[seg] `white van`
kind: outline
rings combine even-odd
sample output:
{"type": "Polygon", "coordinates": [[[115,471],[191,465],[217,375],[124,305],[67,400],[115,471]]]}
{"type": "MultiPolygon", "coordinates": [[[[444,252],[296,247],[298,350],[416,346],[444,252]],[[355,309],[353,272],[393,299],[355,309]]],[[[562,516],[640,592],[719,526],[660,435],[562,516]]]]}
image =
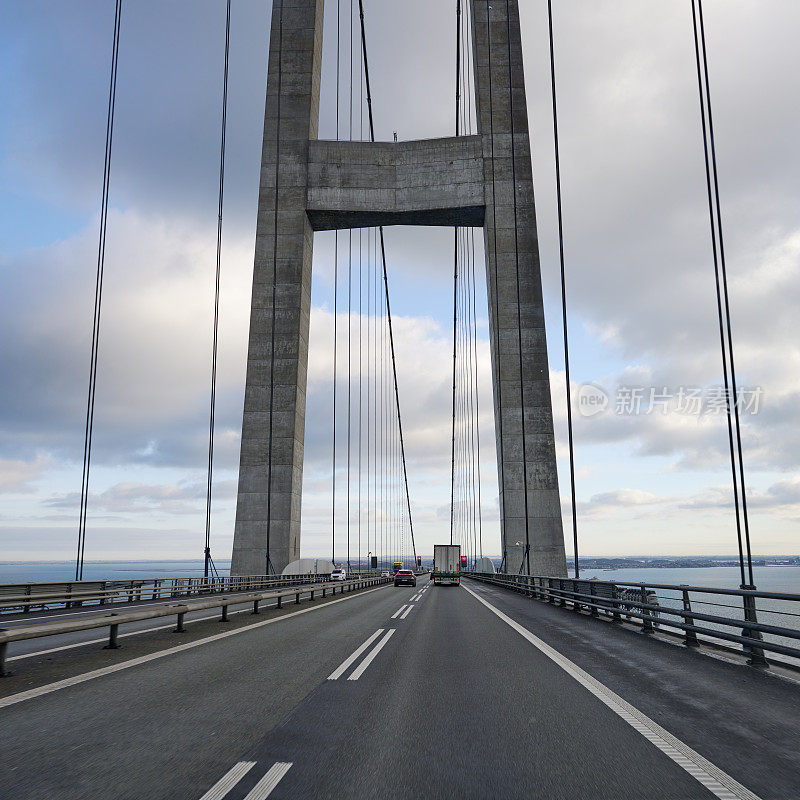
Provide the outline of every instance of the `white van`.
{"type": "Polygon", "coordinates": [[[346,570],[339,568],[332,570],[330,578],[331,581],[346,581],[346,570]]]}

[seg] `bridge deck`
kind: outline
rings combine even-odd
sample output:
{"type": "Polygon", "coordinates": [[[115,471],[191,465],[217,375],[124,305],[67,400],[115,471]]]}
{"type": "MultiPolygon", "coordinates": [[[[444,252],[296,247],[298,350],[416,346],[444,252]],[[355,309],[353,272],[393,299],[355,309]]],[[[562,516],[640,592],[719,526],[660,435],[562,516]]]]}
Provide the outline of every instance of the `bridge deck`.
{"type": "Polygon", "coordinates": [[[242,800],[255,785],[277,782],[270,798],[408,796],[575,798],[703,798],[715,796],[547,655],[478,600],[483,598],[761,798],[788,798],[800,794],[799,693],[795,683],[617,629],[605,623],[531,601],[503,590],[469,582],[462,588],[435,587],[422,578],[416,589],[392,587],[269,612],[259,619],[241,615],[226,628],[207,620],[178,638],[166,632],[132,637],[119,652],[82,647],[30,663],[0,684],[5,700],[0,700],[0,797],[198,799],[240,762],[243,776],[219,798],[242,800]],[[138,656],[139,664],[23,701],[16,693],[105,666],[116,667],[138,656]],[[364,650],[343,670],[336,669],[381,628],[364,650]],[[177,641],[193,647],[164,656],[177,641]],[[275,763],[292,763],[269,774],[275,763]]]}

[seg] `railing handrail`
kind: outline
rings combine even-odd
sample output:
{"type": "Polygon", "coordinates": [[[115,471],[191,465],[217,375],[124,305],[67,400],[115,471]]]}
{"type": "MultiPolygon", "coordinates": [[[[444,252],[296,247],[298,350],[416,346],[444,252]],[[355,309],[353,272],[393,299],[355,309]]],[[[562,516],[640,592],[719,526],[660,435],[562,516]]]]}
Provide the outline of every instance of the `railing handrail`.
{"type": "Polygon", "coordinates": [[[277,599],[280,608],[282,597],[295,595],[298,603],[302,594],[310,593],[312,601],[315,592],[321,591],[324,597],[327,591],[348,590],[389,583],[391,579],[378,576],[370,576],[349,580],[296,584],[292,586],[274,587],[270,590],[259,591],[245,590],[241,592],[223,593],[200,598],[188,599],[176,604],[166,602],[153,607],[114,611],[104,614],[88,613],[77,618],[73,617],[0,630],[0,676],[5,675],[5,662],[8,643],[104,627],[109,627],[109,647],[116,648],[119,625],[126,623],[177,615],[179,632],[183,630],[183,618],[186,613],[218,607],[223,609],[223,621],[227,620],[227,607],[254,602],[254,613],[258,613],[259,603],[264,600],[277,599]]]}
{"type": "MultiPolygon", "coordinates": [[[[240,576],[209,578],[187,576],[146,579],[116,579],[46,583],[0,584],[0,612],[21,608],[27,610],[34,606],[45,606],[99,601],[102,606],[105,601],[143,599],[171,599],[200,593],[233,591],[255,589],[267,586],[277,587],[287,585],[307,584],[329,578],[331,573],[303,573],[294,575],[240,576]],[[40,586],[50,588],[57,586],[64,587],[63,591],[36,592],[34,588],[40,586]],[[8,590],[23,586],[27,591],[16,594],[7,594],[8,590]],[[145,593],[153,595],[149,598],[142,597],[145,593]],[[106,588],[95,588],[99,585],[106,588]]],[[[350,573],[356,577],[372,576],[372,573],[350,573]]]]}
{"type": "MultiPolygon", "coordinates": [[[[764,639],[762,634],[800,641],[800,629],[760,623],[757,618],[756,598],[773,599],[800,603],[800,595],[776,592],[762,592],[747,589],[731,590],[675,584],[655,584],[639,581],[604,581],[593,578],[577,578],[546,576],[529,576],[505,573],[466,573],[465,576],[525,593],[533,597],[565,606],[569,603],[574,611],[588,610],[592,616],[607,615],[615,622],[621,622],[623,617],[641,620],[643,633],[652,633],[656,626],[682,631],[688,646],[698,646],[698,635],[723,642],[741,644],[754,666],[768,666],[764,650],[800,659],[800,648],[764,639]],[[741,617],[725,616],[693,610],[691,600],[692,593],[738,596],[742,600],[741,617]],[[679,597],[661,597],[666,601],[680,603],[680,607],[660,604],[656,589],[675,591],[679,597]],[[696,625],[698,621],[720,626],[722,630],[696,625]],[[741,635],[727,631],[725,627],[741,629],[741,635]],[[603,589],[601,594],[594,589],[603,589]]],[[[763,613],[790,613],[762,608],[763,613]]]]}
{"type": "Polygon", "coordinates": [[[766,599],[776,599],[800,602],[800,593],[787,593],[764,591],[756,589],[734,589],[684,584],[665,584],[636,581],[625,581],[621,580],[609,581],[597,578],[581,578],[535,575],[527,576],[514,573],[489,573],[465,572],[465,574],[476,576],[501,576],[516,579],[520,579],[529,577],[544,580],[566,580],[584,582],[589,582],[611,586],[624,586],[638,589],[645,584],[648,588],[681,591],[685,590],[695,592],[713,594],[730,595],[742,597],[749,596],[766,599]]]}

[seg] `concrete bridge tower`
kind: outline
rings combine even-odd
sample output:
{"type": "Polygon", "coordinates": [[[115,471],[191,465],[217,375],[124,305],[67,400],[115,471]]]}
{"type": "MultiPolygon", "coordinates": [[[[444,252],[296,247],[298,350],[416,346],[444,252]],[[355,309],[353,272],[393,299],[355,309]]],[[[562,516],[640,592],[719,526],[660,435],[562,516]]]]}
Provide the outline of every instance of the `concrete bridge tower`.
{"type": "Polygon", "coordinates": [[[556,463],[518,7],[517,0],[471,0],[478,134],[408,142],[354,142],[317,140],[324,0],[274,0],[273,6],[237,508],[231,574],[238,575],[265,573],[268,536],[272,571],[279,572],[299,555],[313,231],[391,225],[483,226],[484,233],[503,542],[506,571],[565,576],[566,567],[556,463]]]}

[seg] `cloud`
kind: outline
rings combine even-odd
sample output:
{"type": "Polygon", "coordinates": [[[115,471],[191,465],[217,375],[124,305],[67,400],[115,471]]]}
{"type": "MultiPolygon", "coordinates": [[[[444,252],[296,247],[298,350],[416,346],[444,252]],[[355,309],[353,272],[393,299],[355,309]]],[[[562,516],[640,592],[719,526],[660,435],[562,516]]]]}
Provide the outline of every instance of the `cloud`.
{"type": "MultiPolygon", "coordinates": [[[[184,0],[161,9],[143,2],[128,10],[122,42],[94,450],[93,508],[103,515],[132,515],[163,526],[162,516],[198,510],[206,455],[223,20],[216,4],[184,0]]],[[[597,0],[577,13],[565,7],[556,14],[568,294],[573,340],[573,380],[598,382],[613,395],[619,386],[714,386],[722,380],[689,13],[681,4],[644,5],[638,0],[597,0]]],[[[0,220],[0,341],[0,486],[31,493],[4,514],[24,519],[68,508],[81,462],[103,140],[110,15],[42,0],[10,7],[0,37],[7,93],[0,129],[7,155],[0,166],[11,223],[0,220]]],[[[800,332],[796,310],[800,297],[800,201],[797,191],[799,119],[792,104],[778,101],[799,93],[795,42],[800,12],[795,0],[709,2],[706,8],[736,359],[740,383],[764,388],[764,405],[743,427],[746,466],[754,488],[751,503],[779,550],[792,540],[780,521],[793,511],[800,449],[800,332]]],[[[729,492],[721,485],[729,457],[724,417],[607,414],[575,420],[580,499],[598,552],[628,546],[631,519],[647,514],[651,532],[663,521],[666,539],[688,549],[716,535],[727,536],[729,492]],[[698,510],[704,510],[703,536],[691,527],[698,510]]],[[[440,538],[449,482],[450,278],[452,244],[448,232],[393,230],[386,233],[411,493],[422,542],[440,538]]],[[[237,470],[262,125],[268,7],[254,0],[242,0],[233,18],[217,421],[217,464],[228,482],[237,470]]],[[[370,7],[367,22],[376,122],[380,139],[449,135],[452,131],[453,7],[410,0],[370,7]]],[[[316,250],[306,442],[305,552],[328,546],[331,470],[331,247],[319,235],[316,250]]],[[[521,7],[540,244],[552,365],[560,365],[560,294],[552,160],[546,6],[539,0],[521,7]]],[[[487,537],[497,538],[492,403],[487,379],[482,381],[480,400],[487,537]]],[[[334,136],[335,3],[326,6],[321,136],[334,136]]],[[[566,450],[563,373],[551,373],[561,464],[566,450]]],[[[233,500],[221,496],[220,536],[231,536],[233,500]]],[[[42,526],[27,539],[30,553],[57,535],[42,526]]],[[[480,375],[489,379],[489,346],[479,343],[480,375]]],[[[184,540],[177,534],[148,540],[164,551],[184,540]]],[[[339,415],[347,388],[339,362],[339,415]]]]}
{"type": "MultiPolygon", "coordinates": [[[[136,513],[144,511],[151,511],[163,514],[178,514],[197,513],[200,503],[205,505],[207,488],[205,483],[145,484],[134,482],[118,483],[99,493],[90,493],[88,502],[90,510],[116,513],[136,513]]],[[[49,498],[43,505],[53,508],[76,510],[79,505],[80,497],[79,493],[69,493],[49,498]]],[[[217,481],[214,486],[214,499],[230,499],[236,495],[236,481],[217,481]]]]}
{"type": "Polygon", "coordinates": [[[0,494],[23,493],[35,491],[33,485],[51,464],[50,459],[40,454],[35,457],[33,461],[0,459],[0,494]]]}

